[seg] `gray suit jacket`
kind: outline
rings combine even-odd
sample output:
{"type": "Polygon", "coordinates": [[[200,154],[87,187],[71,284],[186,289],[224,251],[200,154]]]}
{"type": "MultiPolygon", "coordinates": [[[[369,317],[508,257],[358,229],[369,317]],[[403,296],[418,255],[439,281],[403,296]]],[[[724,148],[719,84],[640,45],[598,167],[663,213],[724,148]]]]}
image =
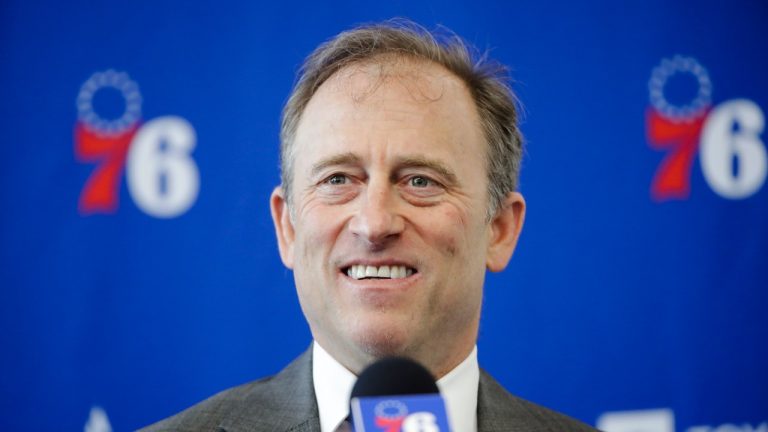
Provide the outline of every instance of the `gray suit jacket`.
{"type": "MultiPolygon", "coordinates": [[[[312,377],[312,357],[310,349],[290,364],[277,375],[242,385],[222,392],[176,415],[144,428],[140,432],[172,431],[177,432],[244,432],[248,431],[265,432],[320,432],[319,417],[312,377]]],[[[481,370],[478,397],[478,432],[530,432],[595,431],[591,427],[565,416],[511,395],[486,372],[481,370]]]]}

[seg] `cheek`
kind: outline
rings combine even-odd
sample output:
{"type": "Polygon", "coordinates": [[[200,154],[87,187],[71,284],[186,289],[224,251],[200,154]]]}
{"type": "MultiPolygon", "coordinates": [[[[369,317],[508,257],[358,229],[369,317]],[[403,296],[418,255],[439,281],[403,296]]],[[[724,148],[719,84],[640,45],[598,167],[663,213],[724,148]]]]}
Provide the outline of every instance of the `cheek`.
{"type": "Polygon", "coordinates": [[[474,214],[471,210],[458,206],[450,206],[443,209],[435,218],[430,218],[429,226],[432,230],[432,234],[439,242],[440,249],[448,259],[461,259],[461,267],[471,266],[475,260],[485,262],[485,250],[487,226],[484,222],[484,214],[474,214]],[[438,217],[441,222],[437,223],[438,217]]]}
{"type": "Polygon", "coordinates": [[[445,252],[448,257],[452,258],[456,256],[459,249],[459,247],[455,238],[448,238],[445,247],[445,252]]]}
{"type": "Polygon", "coordinates": [[[345,220],[343,213],[336,207],[325,206],[316,200],[306,202],[297,212],[296,219],[296,239],[297,255],[305,264],[309,264],[312,269],[318,264],[318,258],[320,258],[319,265],[326,263],[330,251],[335,245],[344,226],[345,220]]]}
{"type": "Polygon", "coordinates": [[[448,207],[441,209],[439,214],[427,219],[429,223],[427,226],[431,228],[432,236],[439,241],[440,250],[449,258],[453,258],[461,254],[462,250],[467,250],[473,240],[466,235],[467,231],[469,216],[458,208],[449,205],[448,207]]]}
{"type": "Polygon", "coordinates": [[[316,200],[307,200],[302,203],[301,207],[297,209],[295,225],[298,239],[303,243],[311,242],[327,235],[326,229],[333,222],[333,218],[328,209],[324,207],[316,200]]]}

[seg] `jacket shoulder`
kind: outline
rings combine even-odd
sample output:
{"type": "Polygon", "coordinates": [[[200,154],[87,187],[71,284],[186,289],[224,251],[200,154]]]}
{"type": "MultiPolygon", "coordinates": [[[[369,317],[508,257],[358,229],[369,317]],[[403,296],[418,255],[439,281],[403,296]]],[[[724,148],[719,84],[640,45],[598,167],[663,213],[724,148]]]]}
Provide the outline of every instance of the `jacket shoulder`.
{"type": "Polygon", "coordinates": [[[312,380],[311,349],[285,367],[279,374],[235,387],[219,393],[173,416],[140,430],[140,432],[194,432],[280,431],[296,430],[309,431],[319,430],[319,419],[312,380]]]}
{"type": "Polygon", "coordinates": [[[552,410],[513,395],[505,389],[486,372],[481,370],[478,404],[478,430],[482,432],[500,431],[551,432],[569,431],[580,432],[593,432],[598,430],[577,420],[552,410]]]}
{"type": "Polygon", "coordinates": [[[220,426],[224,420],[230,418],[237,413],[244,411],[244,404],[246,400],[257,398],[263,393],[261,389],[269,383],[273,377],[268,377],[225,390],[179,413],[139,430],[139,432],[167,432],[171,431],[180,432],[205,431],[220,432],[225,430],[220,426]]]}

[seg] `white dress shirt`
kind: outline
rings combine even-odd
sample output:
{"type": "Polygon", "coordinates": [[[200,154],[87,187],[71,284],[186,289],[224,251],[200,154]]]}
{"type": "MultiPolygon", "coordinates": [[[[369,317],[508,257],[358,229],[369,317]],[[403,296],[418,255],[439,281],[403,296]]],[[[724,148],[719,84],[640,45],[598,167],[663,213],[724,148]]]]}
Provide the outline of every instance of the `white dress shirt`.
{"type": "MultiPolygon", "coordinates": [[[[313,345],[313,376],[314,388],[317,400],[321,432],[334,432],[339,425],[349,415],[349,397],[357,377],[338,362],[315,341],[313,345]]],[[[450,372],[437,381],[437,385],[445,402],[449,421],[453,431],[470,432],[477,432],[477,400],[479,380],[479,367],[477,359],[477,348],[476,345],[467,358],[450,372]]]]}

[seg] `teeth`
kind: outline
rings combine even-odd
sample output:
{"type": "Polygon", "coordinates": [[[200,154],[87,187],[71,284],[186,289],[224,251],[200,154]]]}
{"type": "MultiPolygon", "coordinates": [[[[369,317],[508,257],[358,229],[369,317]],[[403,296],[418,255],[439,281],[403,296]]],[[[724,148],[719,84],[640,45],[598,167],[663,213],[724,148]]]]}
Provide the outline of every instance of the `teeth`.
{"type": "Polygon", "coordinates": [[[362,279],[368,277],[372,277],[396,279],[403,278],[410,276],[414,273],[414,269],[403,266],[380,266],[380,267],[361,265],[352,265],[347,270],[347,275],[352,278],[357,279],[362,279]]]}
{"type": "Polygon", "coordinates": [[[390,274],[389,276],[393,279],[399,279],[403,277],[405,277],[405,270],[403,267],[397,266],[393,266],[390,270],[390,274]]]}
{"type": "Polygon", "coordinates": [[[397,266],[392,266],[391,269],[391,278],[400,278],[404,277],[404,272],[401,273],[401,268],[403,267],[397,266]]]}
{"type": "Polygon", "coordinates": [[[377,277],[384,278],[389,278],[391,274],[389,266],[380,266],[377,272],[377,277]]]}
{"type": "Polygon", "coordinates": [[[371,266],[367,266],[365,270],[365,276],[368,277],[375,277],[378,275],[378,271],[376,267],[371,266]]]}

